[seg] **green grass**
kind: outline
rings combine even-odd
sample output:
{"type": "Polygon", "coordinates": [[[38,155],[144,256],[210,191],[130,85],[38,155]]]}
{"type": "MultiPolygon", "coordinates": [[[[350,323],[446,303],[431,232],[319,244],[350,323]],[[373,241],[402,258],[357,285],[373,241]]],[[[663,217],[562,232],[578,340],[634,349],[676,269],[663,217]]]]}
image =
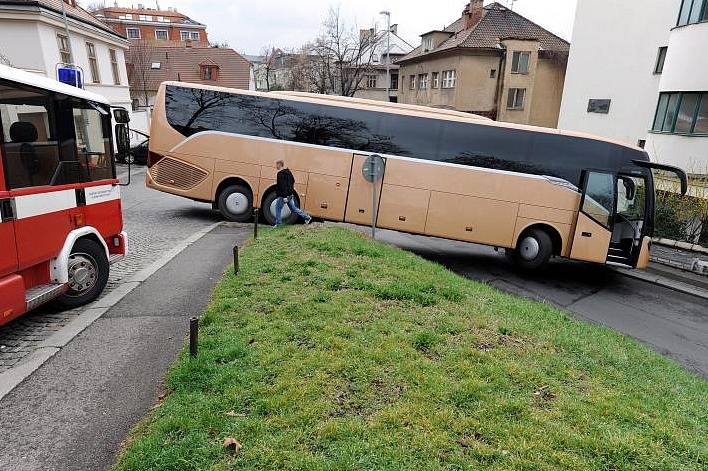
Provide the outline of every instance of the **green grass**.
{"type": "Polygon", "coordinates": [[[624,469],[655,470],[706,469],[708,465],[708,383],[635,342],[609,330],[575,320],[549,305],[524,300],[457,276],[432,263],[342,229],[299,227],[265,232],[259,240],[242,251],[240,276],[227,273],[201,323],[198,360],[182,354],[167,377],[168,396],[135,431],[117,466],[117,470],[268,469],[343,470],[355,469],[426,470],[451,469],[624,469]],[[239,454],[232,455],[221,446],[225,437],[234,437],[244,446],[239,454]]]}

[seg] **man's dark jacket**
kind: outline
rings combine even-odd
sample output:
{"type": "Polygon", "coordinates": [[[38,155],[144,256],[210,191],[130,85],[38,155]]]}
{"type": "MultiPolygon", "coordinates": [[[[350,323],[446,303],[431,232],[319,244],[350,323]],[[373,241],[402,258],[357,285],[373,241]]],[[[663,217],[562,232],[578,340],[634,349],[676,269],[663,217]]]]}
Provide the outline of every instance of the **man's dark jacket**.
{"type": "Polygon", "coordinates": [[[295,180],[293,175],[289,169],[285,168],[285,169],[279,171],[277,175],[277,183],[276,190],[277,196],[285,198],[290,196],[294,194],[294,186],[295,180]]]}

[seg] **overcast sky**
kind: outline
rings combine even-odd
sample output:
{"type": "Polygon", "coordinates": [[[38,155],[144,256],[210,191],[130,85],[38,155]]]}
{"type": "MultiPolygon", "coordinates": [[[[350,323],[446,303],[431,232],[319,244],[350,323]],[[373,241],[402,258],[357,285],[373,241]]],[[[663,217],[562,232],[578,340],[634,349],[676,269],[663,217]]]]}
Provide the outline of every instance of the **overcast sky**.
{"type": "MultiPolygon", "coordinates": [[[[316,36],[330,6],[339,6],[349,23],[359,28],[368,28],[376,22],[385,29],[384,21],[378,13],[383,10],[390,10],[393,23],[399,23],[399,34],[414,45],[418,44],[420,34],[433,29],[440,29],[459,17],[465,5],[466,0],[435,0],[431,2],[421,2],[413,0],[185,0],[159,0],[159,6],[163,9],[175,7],[195,20],[206,24],[211,42],[227,42],[233,49],[250,54],[258,54],[264,46],[271,45],[283,48],[296,48],[316,36]]],[[[571,37],[575,10],[577,0],[516,0],[514,10],[568,41],[571,37]]],[[[141,4],[153,8],[157,5],[154,0],[138,0],[132,1],[118,0],[120,7],[141,4]]],[[[104,0],[107,5],[113,5],[113,0],[104,0]]],[[[510,0],[498,0],[503,4],[508,4],[510,0]]],[[[485,0],[485,5],[492,2],[485,0]]]]}

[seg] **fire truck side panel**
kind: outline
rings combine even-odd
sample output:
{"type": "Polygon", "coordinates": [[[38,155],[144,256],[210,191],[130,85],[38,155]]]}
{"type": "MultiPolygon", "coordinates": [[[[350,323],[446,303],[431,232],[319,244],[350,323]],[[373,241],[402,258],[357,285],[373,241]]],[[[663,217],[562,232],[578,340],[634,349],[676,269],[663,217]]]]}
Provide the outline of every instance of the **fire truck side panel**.
{"type": "Polygon", "coordinates": [[[0,325],[6,323],[23,314],[26,310],[25,295],[25,289],[23,280],[20,275],[15,274],[0,278],[0,291],[3,295],[0,301],[0,325]]]}

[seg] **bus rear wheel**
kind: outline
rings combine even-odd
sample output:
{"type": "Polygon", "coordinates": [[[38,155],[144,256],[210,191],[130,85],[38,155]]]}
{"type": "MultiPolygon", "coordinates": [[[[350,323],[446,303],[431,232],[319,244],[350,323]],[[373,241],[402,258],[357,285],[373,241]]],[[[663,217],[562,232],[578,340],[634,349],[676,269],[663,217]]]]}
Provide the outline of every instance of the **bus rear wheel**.
{"type": "MultiPolygon", "coordinates": [[[[275,225],[276,211],[276,203],[278,196],[274,190],[267,195],[263,201],[262,209],[263,216],[266,222],[271,225],[275,225]]],[[[281,212],[282,224],[291,225],[296,223],[298,219],[298,215],[293,213],[290,209],[285,203],[281,212]]],[[[295,204],[300,208],[300,202],[297,195],[292,195],[295,200],[295,204]]]]}
{"type": "Polygon", "coordinates": [[[553,252],[553,243],[551,238],[547,232],[541,229],[532,229],[522,235],[513,254],[513,259],[517,266],[523,269],[530,270],[538,269],[546,264],[550,258],[553,252]]]}
{"type": "Polygon", "coordinates": [[[90,239],[79,239],[75,244],[69,257],[68,269],[69,281],[69,290],[63,295],[57,298],[55,303],[64,309],[71,309],[85,305],[97,299],[104,289],[108,281],[110,266],[103,246],[90,239]]]}
{"type": "Polygon", "coordinates": [[[251,191],[243,185],[236,184],[228,186],[221,191],[218,197],[217,206],[220,212],[225,219],[232,222],[248,222],[252,216],[253,204],[253,197],[251,191]]]}

